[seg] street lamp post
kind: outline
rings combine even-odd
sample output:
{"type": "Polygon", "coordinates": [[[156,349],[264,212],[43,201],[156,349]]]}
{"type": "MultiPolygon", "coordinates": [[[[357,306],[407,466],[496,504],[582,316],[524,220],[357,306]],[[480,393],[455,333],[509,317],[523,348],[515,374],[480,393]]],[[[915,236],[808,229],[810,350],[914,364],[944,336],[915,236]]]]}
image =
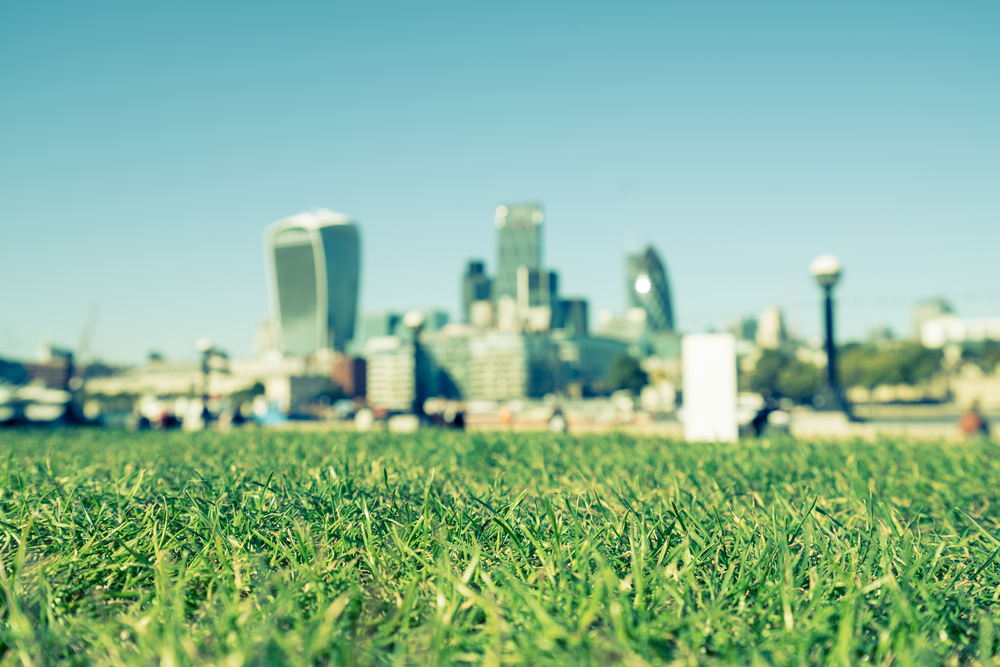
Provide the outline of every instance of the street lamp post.
{"type": "Polygon", "coordinates": [[[841,262],[836,256],[829,254],[818,256],[810,265],[810,271],[824,292],[825,334],[825,349],[827,357],[827,387],[821,396],[823,401],[820,407],[829,410],[837,410],[842,411],[850,415],[849,407],[845,399],[839,382],[836,349],[834,338],[834,315],[832,291],[841,276],[842,270],[841,262]]]}

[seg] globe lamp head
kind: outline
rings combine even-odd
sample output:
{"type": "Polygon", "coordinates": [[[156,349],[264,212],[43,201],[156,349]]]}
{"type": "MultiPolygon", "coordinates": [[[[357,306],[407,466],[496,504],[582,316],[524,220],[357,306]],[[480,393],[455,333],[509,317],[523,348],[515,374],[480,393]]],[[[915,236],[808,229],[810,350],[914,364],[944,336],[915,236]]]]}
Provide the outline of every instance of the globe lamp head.
{"type": "Polygon", "coordinates": [[[838,281],[842,272],[842,266],[840,260],[835,256],[831,254],[824,254],[813,260],[810,265],[810,271],[819,284],[821,286],[828,289],[833,287],[838,281]]]}
{"type": "Polygon", "coordinates": [[[403,324],[407,327],[413,330],[420,329],[424,323],[424,314],[418,310],[411,310],[404,315],[403,320],[403,324]]]}

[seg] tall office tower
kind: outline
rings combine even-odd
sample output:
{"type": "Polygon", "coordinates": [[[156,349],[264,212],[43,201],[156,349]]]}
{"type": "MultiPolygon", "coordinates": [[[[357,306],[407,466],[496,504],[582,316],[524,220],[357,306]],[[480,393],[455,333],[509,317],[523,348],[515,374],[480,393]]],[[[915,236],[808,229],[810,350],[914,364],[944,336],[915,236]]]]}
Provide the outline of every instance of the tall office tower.
{"type": "Polygon", "coordinates": [[[541,206],[537,204],[497,206],[494,223],[498,229],[498,252],[497,273],[492,294],[494,301],[505,295],[517,299],[517,269],[523,265],[530,270],[542,268],[541,226],[544,216],[541,206]]]}
{"type": "Polygon", "coordinates": [[[483,261],[473,260],[468,263],[466,271],[462,279],[462,306],[463,322],[470,323],[471,309],[473,301],[491,300],[492,281],[485,273],[483,261]]]}
{"type": "Polygon", "coordinates": [[[281,349],[285,355],[304,355],[331,348],[342,350],[353,337],[357,307],[360,267],[360,241],[358,228],[347,216],[323,209],[299,214],[269,225],[265,231],[265,253],[269,277],[272,312],[279,324],[281,349]]]}
{"type": "Polygon", "coordinates": [[[647,328],[652,331],[672,331],[675,327],[669,284],[665,268],[658,255],[652,246],[647,246],[644,252],[636,253],[629,253],[627,257],[627,268],[629,285],[628,294],[629,307],[641,308],[646,311],[647,328]]]}

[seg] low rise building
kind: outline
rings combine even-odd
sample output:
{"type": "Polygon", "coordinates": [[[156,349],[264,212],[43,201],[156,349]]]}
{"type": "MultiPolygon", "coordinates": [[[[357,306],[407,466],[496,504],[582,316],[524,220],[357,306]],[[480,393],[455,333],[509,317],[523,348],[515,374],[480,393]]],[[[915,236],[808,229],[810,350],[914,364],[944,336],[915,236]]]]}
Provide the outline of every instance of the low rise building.
{"type": "Polygon", "coordinates": [[[333,365],[340,355],[332,355],[328,358],[281,357],[234,360],[210,369],[207,377],[203,372],[202,364],[196,362],[155,360],[113,376],[88,379],[85,387],[87,393],[108,396],[124,395],[174,397],[193,397],[205,394],[215,397],[223,397],[252,387],[258,382],[264,386],[268,400],[276,402],[281,410],[287,412],[333,390],[331,379],[333,365]]]}
{"type": "MultiPolygon", "coordinates": [[[[479,329],[467,325],[451,324],[437,331],[424,331],[420,337],[421,362],[419,368],[422,395],[469,400],[504,401],[519,399],[541,398],[552,393],[590,394],[604,391],[603,381],[614,357],[627,352],[628,344],[616,340],[582,337],[562,338],[539,334],[518,333],[479,329]]],[[[368,350],[368,400],[374,406],[394,410],[408,409],[412,403],[418,380],[415,375],[414,346],[399,336],[370,340],[368,350]]]]}
{"type": "Polygon", "coordinates": [[[941,348],[948,344],[956,344],[989,340],[1000,341],[1000,317],[988,318],[960,318],[954,315],[949,314],[923,321],[921,325],[920,335],[921,341],[925,347],[934,348],[941,348]]]}
{"type": "Polygon", "coordinates": [[[396,411],[407,411],[411,409],[415,396],[415,352],[412,342],[406,342],[398,336],[371,337],[366,344],[367,368],[366,366],[368,403],[375,407],[396,411]]]}

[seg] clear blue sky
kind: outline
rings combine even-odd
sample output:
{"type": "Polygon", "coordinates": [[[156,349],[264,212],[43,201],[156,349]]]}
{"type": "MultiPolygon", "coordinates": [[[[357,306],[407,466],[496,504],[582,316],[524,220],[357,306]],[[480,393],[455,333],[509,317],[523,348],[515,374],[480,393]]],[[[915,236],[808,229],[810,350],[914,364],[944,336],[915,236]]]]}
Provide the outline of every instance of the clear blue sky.
{"type": "Polygon", "coordinates": [[[847,269],[840,291],[840,337],[856,338],[885,323],[907,334],[911,307],[919,299],[943,294],[966,316],[1000,313],[1000,3],[492,3],[54,3],[42,1],[0,4],[0,355],[30,356],[44,330],[64,345],[75,346],[92,303],[100,306],[92,350],[108,360],[135,361],[154,348],[172,357],[194,357],[194,339],[208,335],[237,356],[250,353],[255,326],[267,311],[261,232],[269,222],[318,206],[356,216],[363,230],[363,310],[437,306],[458,313],[458,278],[468,257],[495,263],[494,207],[503,201],[540,200],[546,204],[545,261],[561,272],[563,294],[589,297],[592,311],[624,309],[624,250],[653,242],[668,265],[680,327],[696,332],[778,304],[806,336],[819,333],[818,294],[806,270],[811,259],[824,251],[840,255],[847,269]]]}

